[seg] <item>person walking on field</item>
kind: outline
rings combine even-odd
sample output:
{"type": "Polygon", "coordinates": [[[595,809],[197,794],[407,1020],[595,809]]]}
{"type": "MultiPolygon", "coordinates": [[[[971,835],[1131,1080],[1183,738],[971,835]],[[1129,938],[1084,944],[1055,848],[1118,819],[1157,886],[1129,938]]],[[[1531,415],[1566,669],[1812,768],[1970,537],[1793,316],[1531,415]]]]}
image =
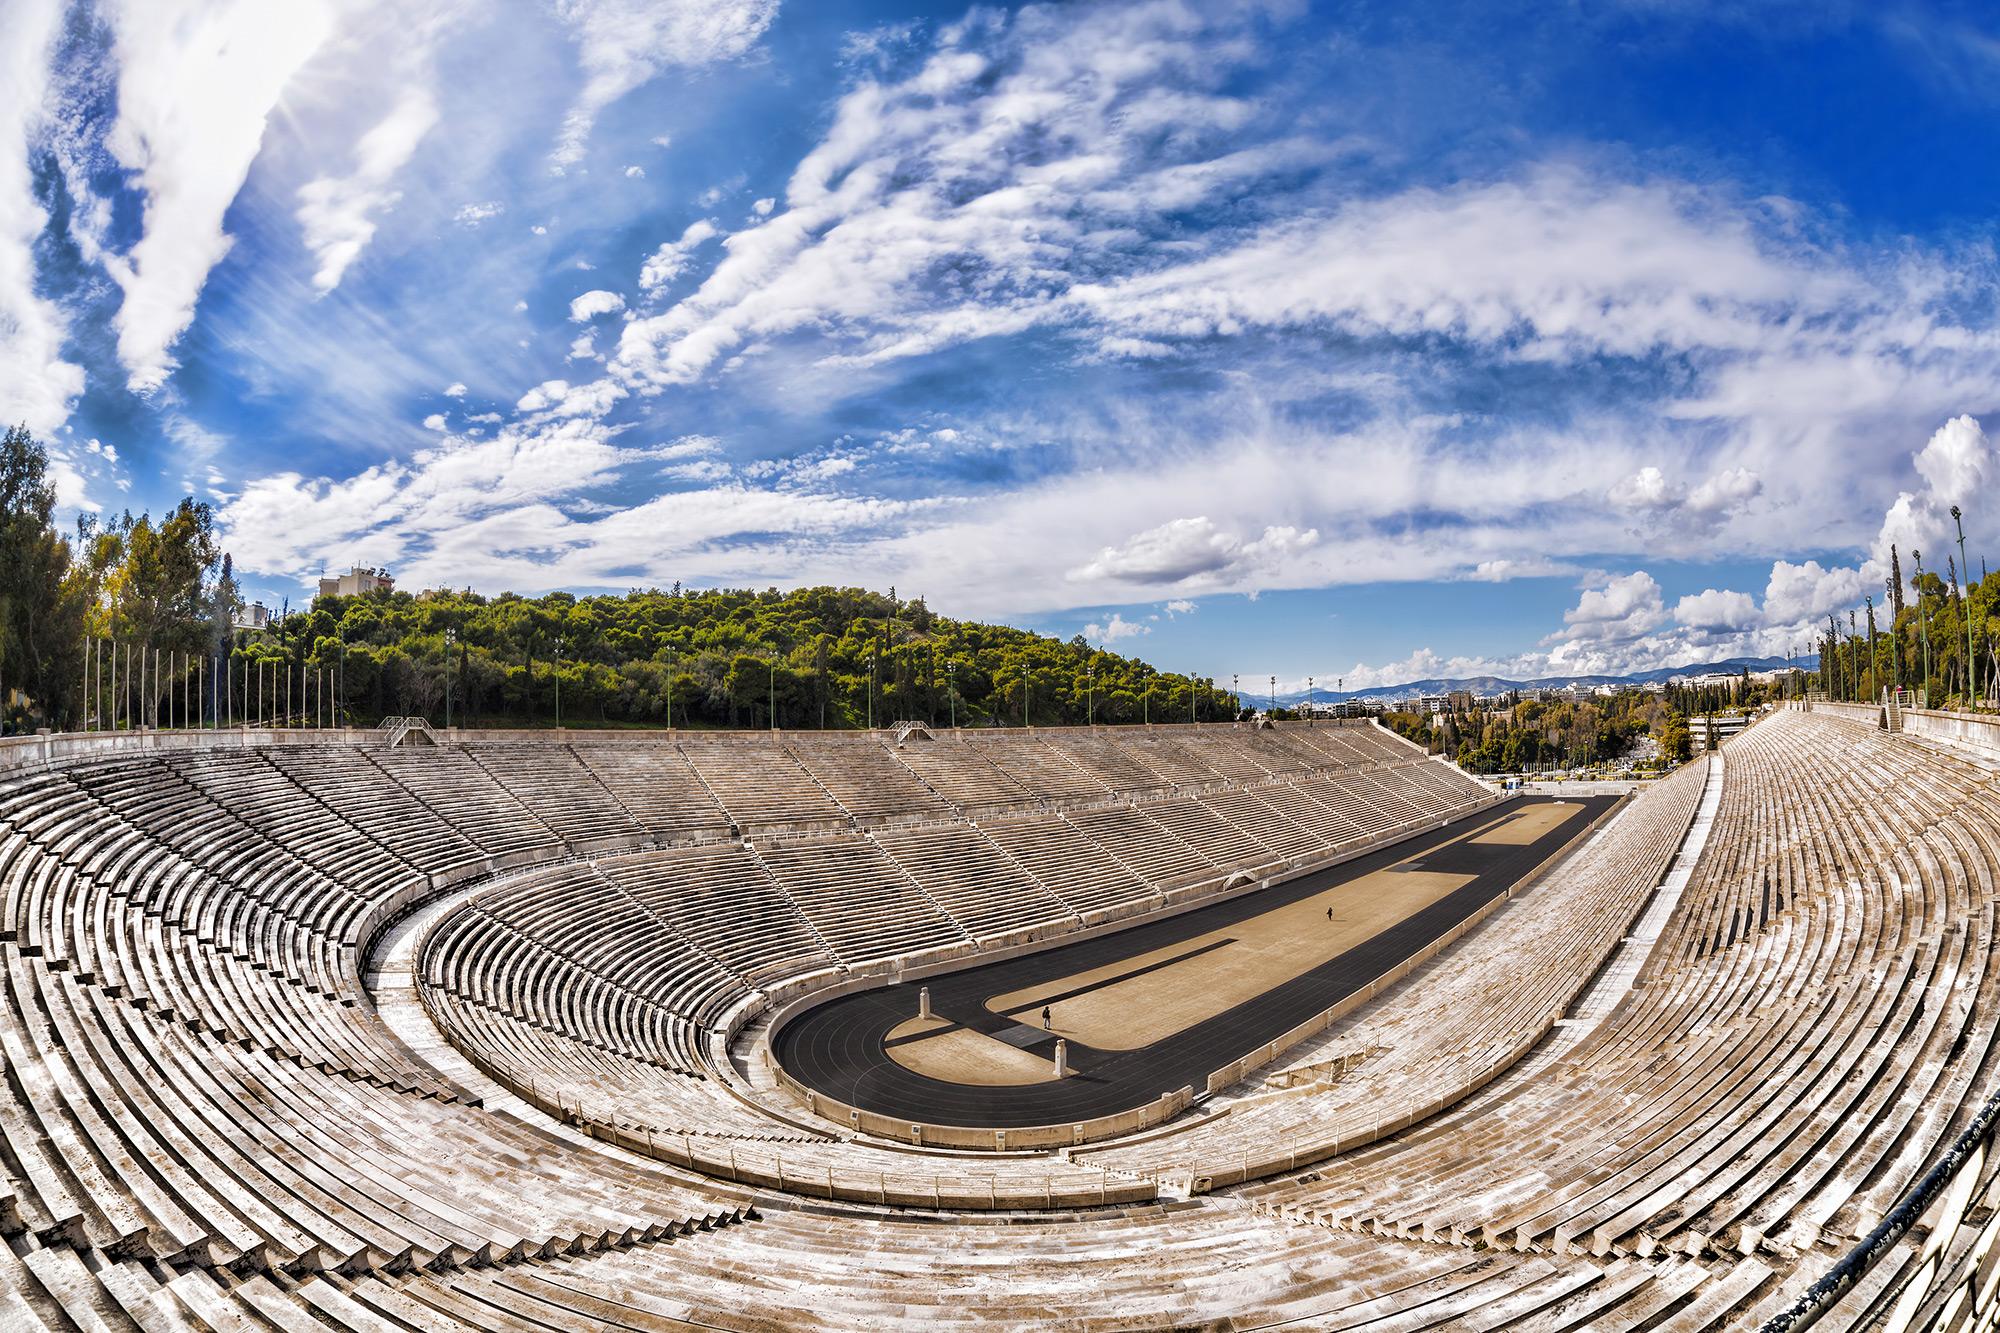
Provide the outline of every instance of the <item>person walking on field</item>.
{"type": "Polygon", "coordinates": [[[1051,1030],[1051,1007],[1045,1006],[1042,1012],[1042,1018],[1044,1029],[1051,1030]]]}
{"type": "Polygon", "coordinates": [[[1333,909],[1329,906],[1327,909],[1326,914],[1330,924],[1333,920],[1334,914],[1333,909]]]}

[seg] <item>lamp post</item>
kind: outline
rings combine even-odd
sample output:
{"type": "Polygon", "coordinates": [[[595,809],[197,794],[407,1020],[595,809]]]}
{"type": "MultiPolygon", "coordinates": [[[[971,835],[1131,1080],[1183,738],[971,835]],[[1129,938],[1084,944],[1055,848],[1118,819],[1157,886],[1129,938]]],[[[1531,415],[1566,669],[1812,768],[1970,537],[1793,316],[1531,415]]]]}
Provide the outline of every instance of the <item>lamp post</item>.
{"type": "Polygon", "coordinates": [[[672,700],[674,683],[674,651],[668,648],[667,653],[666,706],[666,726],[669,731],[673,730],[672,700]]]}
{"type": "Polygon", "coordinates": [[[1275,675],[1271,675],[1269,680],[1270,711],[1274,714],[1276,709],[1275,698],[1275,675]]]}
{"type": "Polygon", "coordinates": [[[1900,671],[1900,638],[1896,623],[1896,599],[1899,592],[1894,577],[1887,579],[1892,666],[1893,685],[1899,696],[1902,689],[1900,671]]]}
{"type": "Polygon", "coordinates": [[[1311,725],[1313,713],[1314,685],[1314,676],[1308,675],[1308,694],[1306,706],[1306,719],[1309,727],[1311,725]]]}
{"type": "Polygon", "coordinates": [[[956,702],[956,672],[958,668],[957,660],[953,659],[947,662],[948,678],[948,705],[950,712],[951,729],[956,730],[955,706],[956,702]]]}
{"type": "Polygon", "coordinates": [[[873,704],[875,685],[875,659],[872,651],[868,657],[869,677],[868,700],[868,729],[873,731],[873,704]]]}
{"type": "Polygon", "coordinates": [[[1858,650],[1857,613],[1851,608],[1849,612],[1850,626],[1850,658],[1852,679],[1851,686],[1854,702],[1862,702],[1858,650]]]}
{"type": "Polygon", "coordinates": [[[1240,702],[1239,675],[1232,673],[1232,704],[1234,709],[1240,713],[1241,704],[1240,702]]]}
{"type": "Polygon", "coordinates": [[[1094,726],[1094,670],[1087,670],[1086,675],[1087,710],[1087,726],[1094,726]]]}
{"type": "Polygon", "coordinates": [[[565,646],[565,640],[559,635],[555,641],[555,655],[552,672],[554,683],[555,728],[559,731],[562,726],[560,708],[560,668],[565,646]]]}
{"type": "Polygon", "coordinates": [[[1920,552],[1913,549],[1913,559],[1917,572],[1916,587],[1918,594],[1923,657],[1923,705],[1928,706],[1928,689],[1931,671],[1928,638],[1928,608],[1921,582],[1922,574],[1921,557],[1920,552]]]}
{"type": "Polygon", "coordinates": [[[1957,541],[1960,553],[1960,566],[1965,570],[1965,611],[1967,638],[1967,687],[1966,704],[1968,711],[1976,711],[1976,660],[1974,656],[1971,593],[1972,587],[1969,564],[1966,560],[1961,508],[1955,504],[1949,510],[1957,529],[1957,541]]]}
{"type": "Polygon", "coordinates": [[[456,634],[454,629],[446,629],[444,636],[446,650],[445,673],[445,697],[446,727],[449,732],[451,728],[452,708],[452,686],[451,671],[453,651],[456,643],[456,634]]]}
{"type": "Polygon", "coordinates": [[[778,728],[776,713],[775,676],[775,655],[766,662],[769,669],[770,712],[770,728],[775,732],[778,728]]]}
{"type": "Polygon", "coordinates": [[[1879,663],[1875,641],[1876,632],[1871,593],[1864,597],[1867,608],[1867,621],[1871,630],[1869,648],[1868,678],[1873,696],[1879,700],[1879,663]]]}

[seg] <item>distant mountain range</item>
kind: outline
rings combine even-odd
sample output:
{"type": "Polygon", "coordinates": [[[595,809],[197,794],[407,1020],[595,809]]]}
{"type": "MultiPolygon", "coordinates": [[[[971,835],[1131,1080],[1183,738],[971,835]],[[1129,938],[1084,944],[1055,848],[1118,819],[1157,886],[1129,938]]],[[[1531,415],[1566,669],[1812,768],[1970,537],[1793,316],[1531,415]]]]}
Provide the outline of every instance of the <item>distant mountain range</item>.
{"type": "MultiPolygon", "coordinates": [[[[1712,662],[1669,667],[1625,675],[1590,675],[1554,676],[1517,680],[1488,675],[1465,678],[1429,678],[1349,692],[1315,688],[1311,696],[1315,702],[1332,702],[1353,699],[1384,701],[1467,690],[1477,695],[1497,695],[1508,691],[1605,685],[1647,685],[1677,677],[1710,674],[1770,671],[1789,665],[1783,657],[1741,657],[1712,662]]],[[[1289,706],[1306,701],[1307,691],[1284,692],[1276,696],[1280,705],[1289,706]]],[[[1809,670],[1817,669],[1817,655],[1796,658],[1791,664],[1809,670]]],[[[1244,702],[1253,706],[1264,701],[1252,688],[1243,691],[1244,702]]]]}

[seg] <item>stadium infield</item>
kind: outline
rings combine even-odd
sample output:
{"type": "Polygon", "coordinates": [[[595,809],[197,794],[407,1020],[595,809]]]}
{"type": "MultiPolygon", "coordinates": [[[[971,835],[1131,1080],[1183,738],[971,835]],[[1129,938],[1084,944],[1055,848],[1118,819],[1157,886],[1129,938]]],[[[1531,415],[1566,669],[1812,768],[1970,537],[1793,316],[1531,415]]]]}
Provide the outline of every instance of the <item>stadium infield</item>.
{"type": "Polygon", "coordinates": [[[930,1124],[1007,1129],[1072,1122],[1129,1111],[1185,1086],[1203,1089],[1207,1075],[1351,995],[1512,888],[1592,826],[1617,798],[1518,797],[1464,819],[1256,893],[1041,952],[929,977],[934,1020],[919,1020],[916,983],[844,995],[800,1014],[772,1036],[776,1060],[792,1077],[830,1097],[868,1111],[930,1124]],[[1054,1046],[1067,1038],[1072,1077],[1054,1078],[1054,1046]]]}

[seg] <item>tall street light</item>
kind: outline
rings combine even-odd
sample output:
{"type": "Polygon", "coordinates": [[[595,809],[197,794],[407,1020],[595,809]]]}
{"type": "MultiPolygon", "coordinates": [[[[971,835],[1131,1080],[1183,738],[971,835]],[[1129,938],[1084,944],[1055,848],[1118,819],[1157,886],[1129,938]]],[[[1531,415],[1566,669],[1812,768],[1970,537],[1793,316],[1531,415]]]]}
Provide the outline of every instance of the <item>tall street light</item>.
{"type": "Polygon", "coordinates": [[[1899,590],[1892,575],[1887,581],[1893,683],[1899,697],[1901,690],[1899,636],[1896,624],[1895,602],[1899,590]]]}
{"type": "Polygon", "coordinates": [[[1931,670],[1928,637],[1928,608],[1921,582],[1923,573],[1920,552],[1913,549],[1913,559],[1916,570],[1916,587],[1918,594],[1923,657],[1923,705],[1928,706],[1928,690],[1931,670]]]}
{"type": "Polygon", "coordinates": [[[446,650],[445,673],[445,693],[446,727],[449,732],[452,724],[452,684],[451,671],[453,652],[456,642],[456,631],[448,628],[443,637],[446,650]]]}
{"type": "Polygon", "coordinates": [[[1960,566],[1965,570],[1965,611],[1967,638],[1967,693],[1966,704],[1968,711],[1976,710],[1976,660],[1974,655],[1971,594],[1973,585],[1970,576],[1970,569],[1966,559],[1961,508],[1955,504],[1949,509],[1957,528],[1957,541],[1960,553],[1960,566]]]}
{"type": "Polygon", "coordinates": [[[560,668],[565,646],[565,640],[559,635],[555,641],[555,658],[553,666],[555,710],[555,725],[557,730],[561,730],[560,695],[560,668]]]}

